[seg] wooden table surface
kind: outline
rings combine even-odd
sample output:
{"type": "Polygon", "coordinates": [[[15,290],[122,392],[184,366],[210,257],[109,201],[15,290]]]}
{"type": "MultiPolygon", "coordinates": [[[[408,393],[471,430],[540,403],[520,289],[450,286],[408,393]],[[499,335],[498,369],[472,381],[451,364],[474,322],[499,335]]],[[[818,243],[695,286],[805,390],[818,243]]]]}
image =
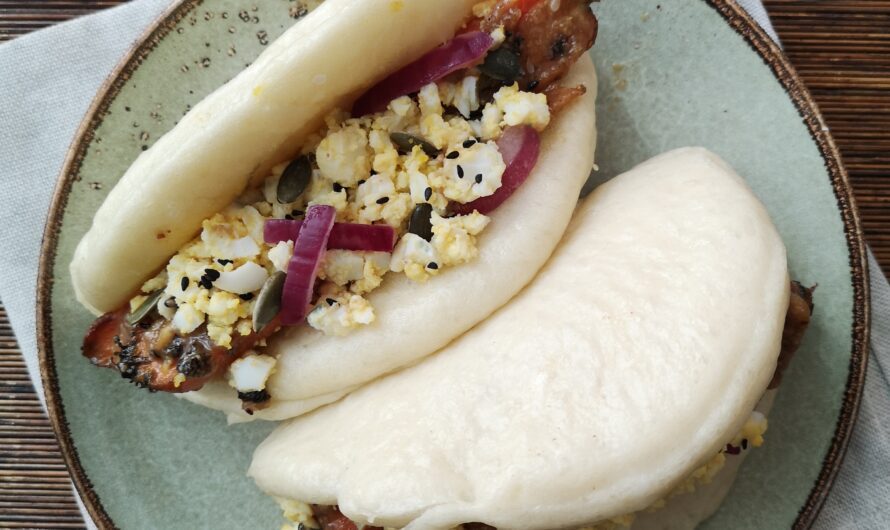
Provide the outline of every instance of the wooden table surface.
{"type": "MultiPolygon", "coordinates": [[[[765,0],[766,4],[788,55],[809,87],[822,110],[841,151],[853,184],[867,238],[885,273],[890,272],[890,0],[765,0]]],[[[83,528],[83,523],[71,494],[68,476],[51,428],[34,393],[5,312],[0,305],[0,528],[83,528]]],[[[0,42],[68,19],[118,4],[124,0],[0,0],[0,42]]]]}

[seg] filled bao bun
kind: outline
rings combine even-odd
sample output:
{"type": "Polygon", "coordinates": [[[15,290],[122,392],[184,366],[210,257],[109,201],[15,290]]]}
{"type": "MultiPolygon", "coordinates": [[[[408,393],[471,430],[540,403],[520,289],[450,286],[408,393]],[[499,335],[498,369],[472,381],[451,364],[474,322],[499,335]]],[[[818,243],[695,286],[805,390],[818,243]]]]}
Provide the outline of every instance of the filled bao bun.
{"type": "Polygon", "coordinates": [[[415,529],[444,529],[472,521],[500,528],[565,528],[603,521],[649,508],[715,455],[745,426],[776,368],[789,296],[785,248],[764,207],[727,163],[702,148],[686,148],[663,154],[600,187],[582,204],[552,258],[529,285],[507,305],[424,362],[363,387],[337,403],[279,426],[257,449],[249,473],[261,488],[272,495],[316,504],[335,505],[356,523],[415,529]]]}
{"type": "Polygon", "coordinates": [[[85,335],[83,353],[95,366],[113,369],[137,386],[180,395],[194,402],[227,412],[231,421],[288,419],[332,402],[368,382],[422,360],[491,315],[520,291],[547,261],[566,230],[594,162],[596,74],[588,51],[595,42],[598,24],[586,1],[545,2],[438,0],[327,0],[273,43],[251,66],[206,98],[132,165],[96,213],[92,226],[77,247],[70,269],[77,299],[99,316],[85,335]]]}
{"type": "Polygon", "coordinates": [[[260,418],[276,420],[290,418],[340,398],[355,387],[401,367],[415,362],[444,346],[512,298],[534,275],[553,252],[571,218],[581,189],[591,170],[596,139],[595,117],[596,77],[591,58],[583,57],[564,80],[567,85],[585,84],[588,92],[561,112],[543,133],[540,158],[525,184],[505,203],[491,214],[492,223],[480,239],[480,255],[476,260],[459,268],[448,270],[420,288],[403,276],[387,279],[384,285],[368,297],[382,316],[371,325],[343,337],[326,336],[307,327],[287,328],[270,339],[267,352],[280,356],[276,372],[271,376],[268,386],[272,399],[268,406],[249,416],[243,412],[234,390],[224,381],[211,382],[203,390],[182,395],[191,401],[228,412],[232,421],[260,418]]]}
{"type": "Polygon", "coordinates": [[[118,309],[184,245],[201,229],[202,221],[223,210],[252,183],[266,176],[273,166],[292,157],[307,135],[319,129],[325,115],[335,108],[345,108],[364,89],[453,36],[478,0],[420,0],[382,1],[327,0],[308,17],[276,40],[249,68],[200,103],[131,166],[97,212],[91,228],[78,245],[70,269],[77,300],[97,315],[118,309]],[[354,43],[373,43],[373,59],[369,61],[368,48],[354,43]]]}

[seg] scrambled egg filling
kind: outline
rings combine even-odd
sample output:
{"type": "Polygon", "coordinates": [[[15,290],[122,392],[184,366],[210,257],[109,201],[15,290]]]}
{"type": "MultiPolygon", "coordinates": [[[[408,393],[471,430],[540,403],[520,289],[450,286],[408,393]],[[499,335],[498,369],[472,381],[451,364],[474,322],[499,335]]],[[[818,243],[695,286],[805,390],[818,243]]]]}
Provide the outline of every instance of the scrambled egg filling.
{"type": "MultiPolygon", "coordinates": [[[[758,411],[753,411],[741,430],[726,447],[707,462],[695,470],[675,487],[670,493],[644,510],[654,511],[664,507],[669,499],[676,496],[693,492],[699,487],[709,484],[726,463],[726,452],[735,453],[753,447],[759,447],[764,443],[763,434],[767,431],[768,423],[766,417],[758,411]]],[[[276,498],[288,523],[283,525],[281,530],[315,529],[319,527],[313,516],[311,507],[307,504],[290,499],[276,498]]],[[[611,518],[580,530],[619,530],[631,528],[637,515],[632,513],[611,518]]],[[[462,526],[458,526],[453,530],[462,530],[462,526]]],[[[388,528],[384,530],[396,530],[388,528]]]]}
{"type": "MultiPolygon", "coordinates": [[[[265,280],[277,272],[286,272],[294,250],[294,241],[266,244],[262,233],[268,219],[301,219],[311,205],[329,205],[336,210],[336,222],[391,225],[399,236],[393,254],[329,250],[319,271],[319,295],[306,322],[321,333],[340,336],[375,321],[375,313],[365,296],[381,285],[387,272],[403,273],[412,280],[423,283],[446,268],[467,263],[479,254],[477,238],[490,220],[481,214],[449,216],[449,204],[466,204],[499,191],[506,165],[496,143],[506,127],[527,124],[541,131],[551,120],[545,95],[520,91],[517,85],[501,87],[487,104],[479,99],[478,76],[471,71],[460,78],[450,78],[425,85],[415,97],[403,96],[392,100],[385,111],[357,118],[336,110],[326,118],[324,127],[306,140],[299,155],[309,158],[312,172],[305,190],[292,203],[279,201],[278,184],[289,163],[277,165],[259,188],[248,191],[228,208],[203,222],[201,233],[170,259],[166,268],[142,286],[141,293],[131,300],[131,308],[138,307],[153,292],[164,290],[157,308],[179,334],[190,334],[203,326],[214,345],[230,348],[237,337],[253,334],[252,313],[265,280]],[[429,241],[407,231],[414,207],[423,204],[432,206],[432,237],[429,241]],[[408,134],[422,139],[430,145],[401,146],[392,133],[408,134]]],[[[503,29],[492,35],[503,42],[503,29]]]]}

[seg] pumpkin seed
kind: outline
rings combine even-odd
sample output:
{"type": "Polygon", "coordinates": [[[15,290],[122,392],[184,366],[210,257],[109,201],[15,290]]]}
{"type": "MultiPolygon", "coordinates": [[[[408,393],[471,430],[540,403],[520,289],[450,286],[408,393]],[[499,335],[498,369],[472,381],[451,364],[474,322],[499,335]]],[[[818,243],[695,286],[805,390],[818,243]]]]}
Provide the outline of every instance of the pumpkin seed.
{"type": "Polygon", "coordinates": [[[432,240],[432,228],[431,224],[432,206],[428,203],[423,203],[415,206],[410,217],[408,231],[428,241],[432,240]]]}
{"type": "Polygon", "coordinates": [[[281,309],[282,293],[286,277],[285,273],[279,271],[268,278],[261,289],[257,298],[253,313],[253,326],[255,331],[259,332],[277,316],[281,309]]]}
{"type": "Polygon", "coordinates": [[[147,316],[150,314],[157,304],[164,292],[162,289],[153,292],[148,297],[141,305],[127,315],[126,322],[131,325],[134,325],[140,322],[147,316]]]}
{"type": "Polygon", "coordinates": [[[304,192],[308,185],[312,172],[311,164],[307,156],[302,156],[292,161],[286,168],[279,179],[277,190],[277,198],[279,203],[284,204],[293,202],[304,192]]]}
{"type": "Polygon", "coordinates": [[[402,132],[395,132],[390,134],[390,138],[396,146],[399,153],[404,155],[408,154],[413,150],[414,146],[420,146],[424,153],[433,158],[439,155],[440,151],[436,147],[426,140],[421,137],[402,132]]]}
{"type": "Polygon", "coordinates": [[[513,51],[505,47],[501,47],[487,55],[484,62],[478,67],[480,71],[490,78],[500,81],[505,84],[510,85],[521,76],[521,65],[519,55],[513,51]]]}

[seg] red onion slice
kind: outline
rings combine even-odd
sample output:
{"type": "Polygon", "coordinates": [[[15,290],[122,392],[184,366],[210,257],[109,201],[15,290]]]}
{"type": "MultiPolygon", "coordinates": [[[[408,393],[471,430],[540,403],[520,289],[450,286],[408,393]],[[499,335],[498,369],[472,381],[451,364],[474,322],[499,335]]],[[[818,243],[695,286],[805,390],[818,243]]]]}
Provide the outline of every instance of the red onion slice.
{"type": "Polygon", "coordinates": [[[453,72],[469,66],[482,58],[495,42],[487,32],[474,31],[459,35],[394,73],[370,89],[355,102],[351,115],[358,117],[384,110],[392,100],[404,95],[419,91],[423,86],[440,79],[453,72]]]}
{"type": "Polygon", "coordinates": [[[265,222],[264,227],[264,239],[267,244],[276,244],[283,241],[296,241],[302,225],[302,221],[298,220],[270,219],[265,222]]]}
{"type": "Polygon", "coordinates": [[[396,233],[390,225],[370,225],[343,223],[335,223],[328,245],[328,249],[335,249],[360,251],[386,252],[391,253],[395,245],[396,233]]]}
{"type": "Polygon", "coordinates": [[[336,210],[330,206],[317,205],[309,207],[304,221],[294,245],[294,254],[288,266],[288,271],[282,295],[281,321],[283,325],[298,325],[305,319],[312,299],[315,281],[320,263],[327,247],[329,236],[334,224],[336,210]]]}
{"type": "MultiPolygon", "coordinates": [[[[390,225],[370,225],[343,223],[334,223],[328,242],[327,249],[380,252],[392,252],[395,243],[396,232],[390,225]]],[[[264,227],[264,238],[267,244],[276,244],[282,241],[296,241],[300,233],[303,221],[272,219],[267,221],[264,227]]]]}
{"type": "Polygon", "coordinates": [[[462,215],[471,213],[475,210],[482,214],[486,214],[494,210],[509,198],[525,181],[536,164],[540,149],[540,137],[536,130],[529,126],[508,127],[497,141],[498,148],[506,165],[502,178],[502,185],[492,195],[480,198],[465,204],[455,204],[453,208],[454,212],[462,215]]]}

